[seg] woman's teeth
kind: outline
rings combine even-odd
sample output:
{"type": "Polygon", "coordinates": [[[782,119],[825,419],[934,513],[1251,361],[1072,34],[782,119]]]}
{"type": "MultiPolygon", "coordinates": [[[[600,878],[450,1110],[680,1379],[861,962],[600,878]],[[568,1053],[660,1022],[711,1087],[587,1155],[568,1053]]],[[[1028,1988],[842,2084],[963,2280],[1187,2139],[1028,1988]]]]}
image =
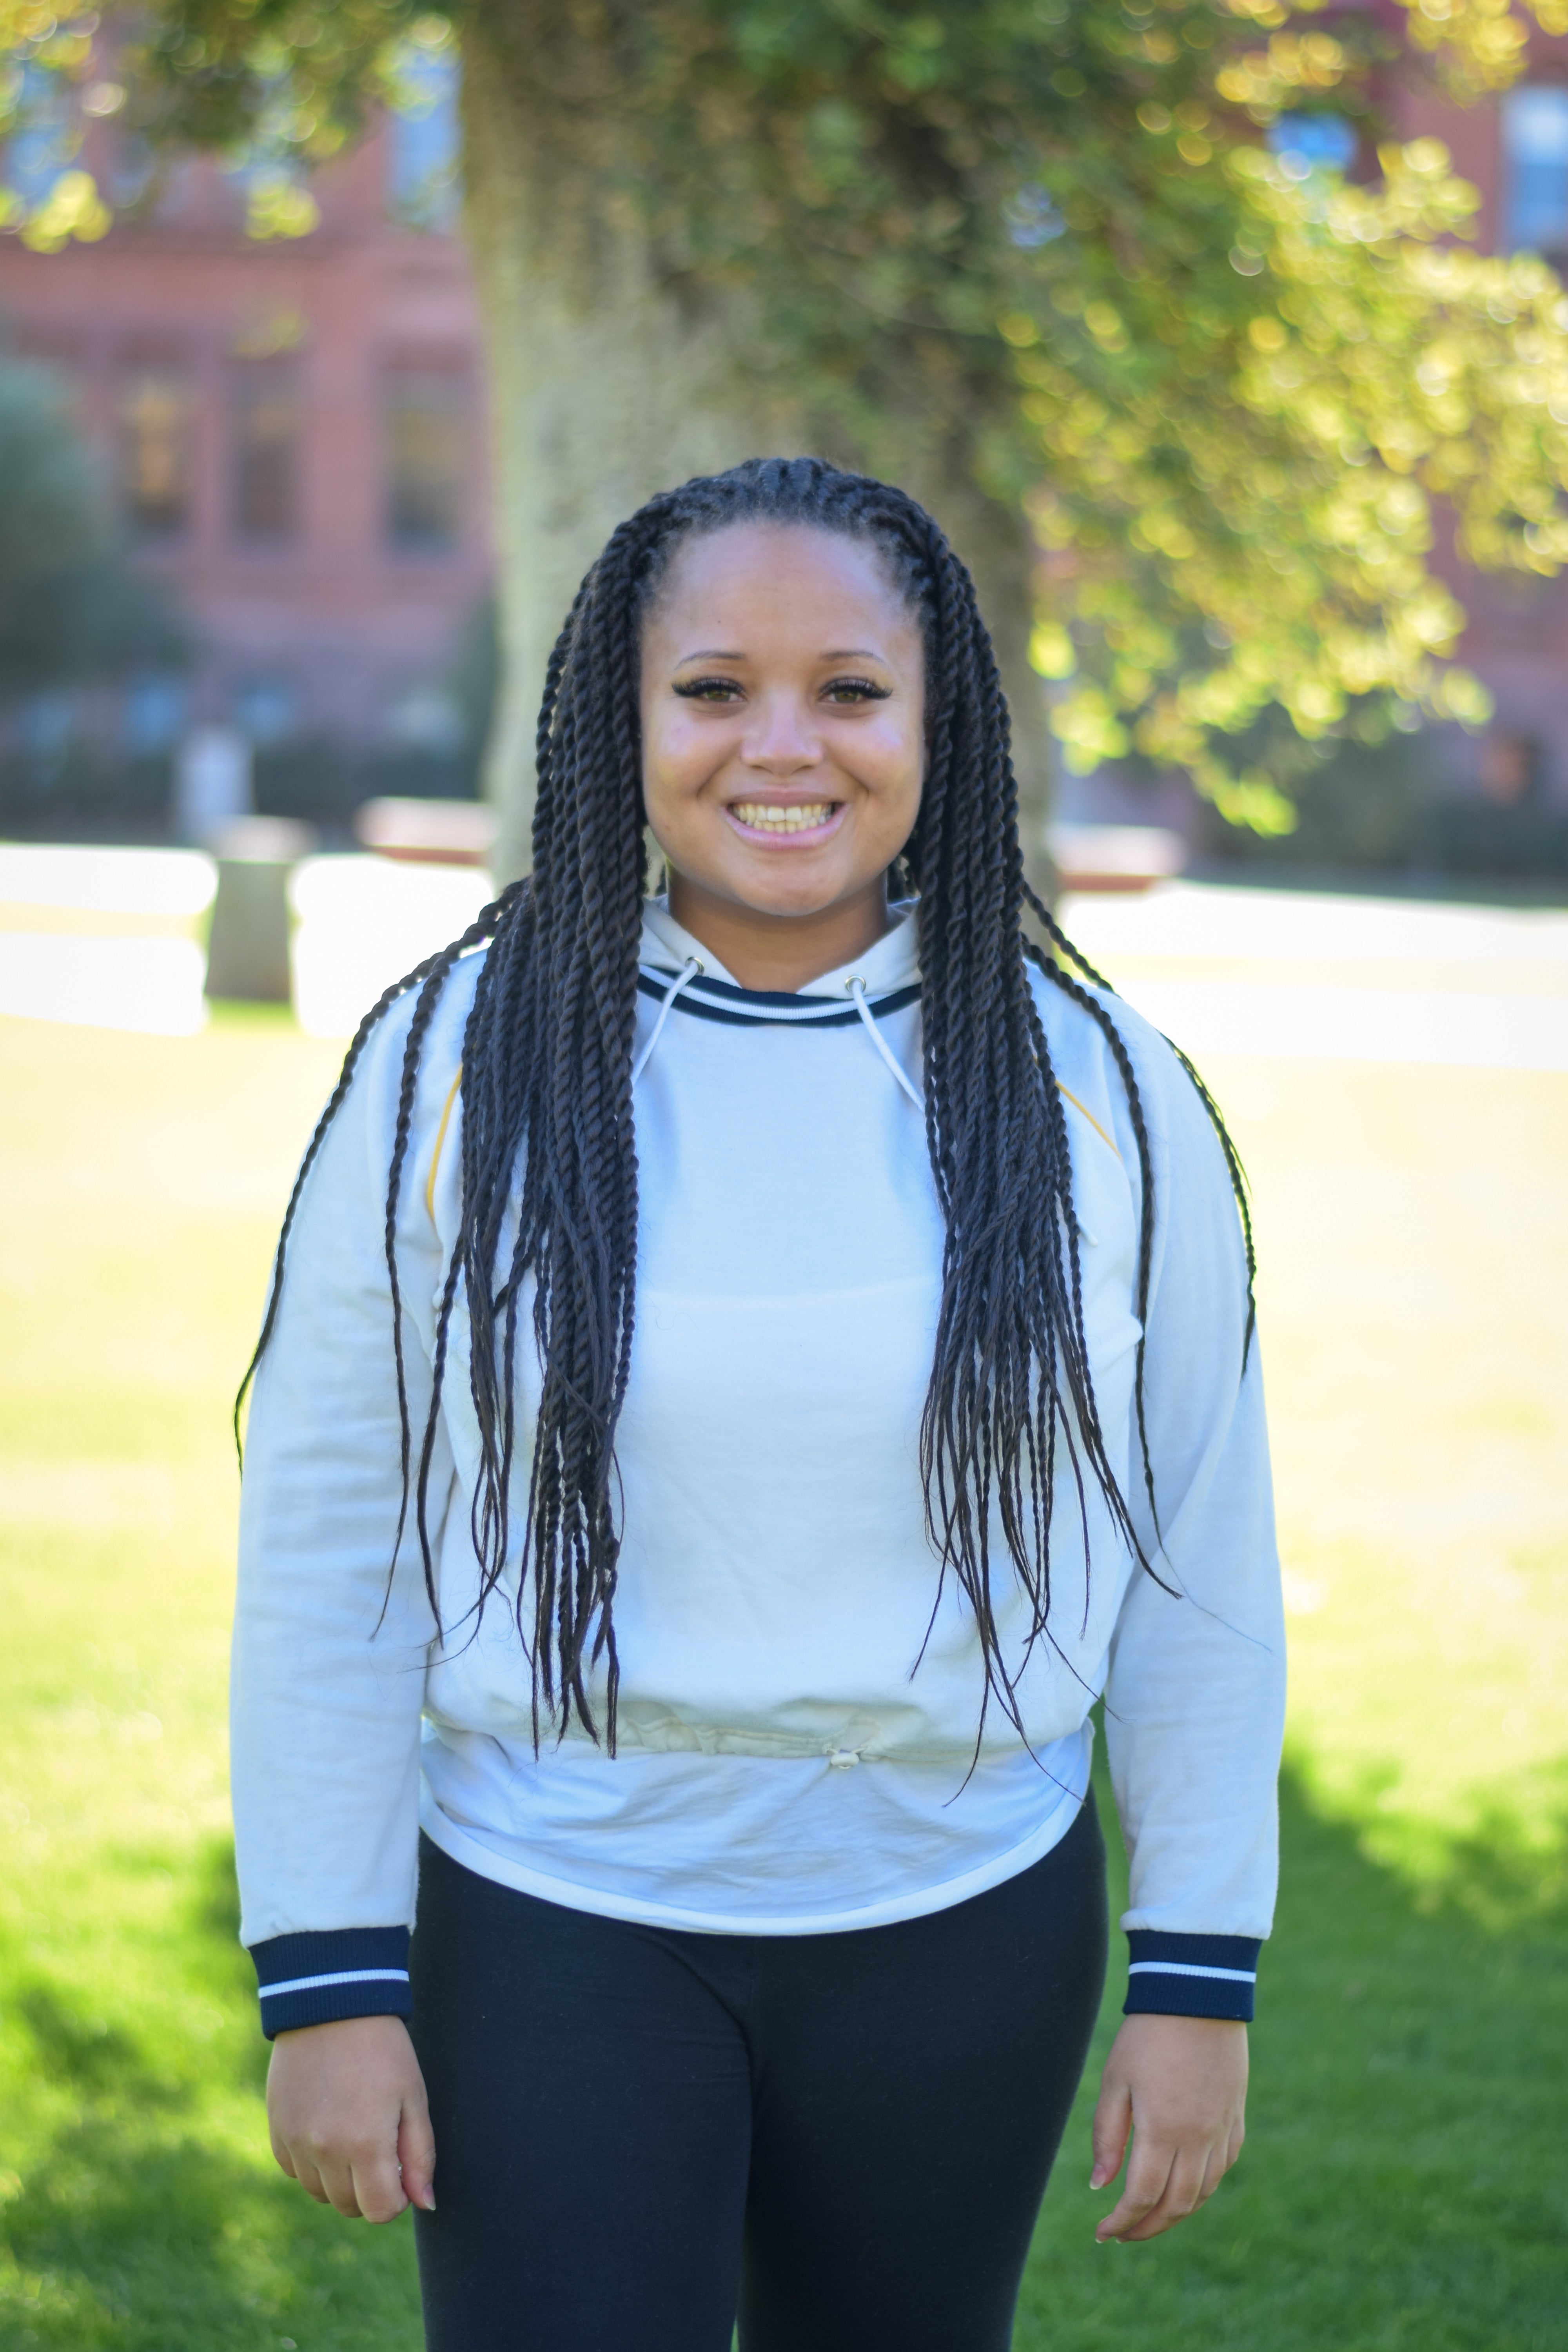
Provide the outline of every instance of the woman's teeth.
{"type": "Polygon", "coordinates": [[[823,824],[831,817],[837,803],[826,803],[784,806],[764,803],[731,803],[731,813],[738,821],[750,828],[782,833],[795,833],[823,824]]]}

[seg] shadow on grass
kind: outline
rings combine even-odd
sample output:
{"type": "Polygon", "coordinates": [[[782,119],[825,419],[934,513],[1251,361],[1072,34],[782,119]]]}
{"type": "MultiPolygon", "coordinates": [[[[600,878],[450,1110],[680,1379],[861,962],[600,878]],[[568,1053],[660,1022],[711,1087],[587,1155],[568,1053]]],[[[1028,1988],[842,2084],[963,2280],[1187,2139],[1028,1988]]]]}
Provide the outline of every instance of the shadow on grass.
{"type": "Polygon", "coordinates": [[[113,2110],[94,2104],[61,2132],[7,2211],[13,2276],[0,2273],[0,2342],[90,2352],[213,2352],[216,2348],[276,2347],[285,2336],[312,2352],[414,2352],[420,2342],[411,2245],[403,2224],[377,2237],[317,2210],[279,2177],[276,2187],[210,2130],[150,2131],[135,2111],[150,2085],[142,2074],[126,2081],[113,2110]]]}
{"type": "MultiPolygon", "coordinates": [[[[1439,1895],[1423,1896],[1366,1858],[1352,1830],[1320,1818],[1291,1781],[1285,1788],[1285,1890],[1277,1937],[1265,1957],[1248,2151],[1205,2213],[1167,2239],[1142,2248],[1096,2248],[1091,2225],[1106,2200],[1086,2192],[1090,2073],[1042,2221],[1020,2313],[1015,2352],[1083,2352],[1153,2341],[1165,2352],[1549,2352],[1561,2347],[1568,2256],[1562,2126],[1568,2021],[1568,1904],[1553,1874],[1568,1843],[1523,1843],[1501,1821],[1454,1849],[1439,1895]]],[[[253,2352],[291,2342],[309,2352],[416,2352],[421,2337],[407,2226],[375,2233],[319,2210],[269,2168],[259,2096],[258,2045],[247,1966],[236,1946],[231,1863],[215,1848],[189,1875],[182,1925],[162,1958],[169,1974],[217,2029],[184,2039],[132,2008],[99,2021],[37,1979],[11,1990],[12,2031],[25,2026],[40,2089],[39,2128],[5,2217],[11,2266],[0,2256],[0,2344],[68,2352],[253,2352]]],[[[1100,2050],[1115,2027],[1116,1987],[1101,2027],[1100,2050]]]]}
{"type": "MultiPolygon", "coordinates": [[[[141,2068],[141,2053],[131,2035],[98,2018],[84,2018],[67,2005],[47,1982],[23,1986],[12,1996],[12,2007],[31,2038],[37,2063],[57,2082],[87,2097],[109,2095],[141,2068]]],[[[172,2085],[147,2085],[148,2101],[155,2106],[180,2103],[172,2085]]]]}
{"type": "MultiPolygon", "coordinates": [[[[182,1944],[185,1973],[192,1986],[229,2007],[237,2001],[255,2025],[256,1979],[253,1964],[239,1939],[240,1906],[232,1836],[210,1839],[189,1875],[186,1911],[188,1931],[182,1944]]],[[[249,2056],[264,2055],[266,2046],[257,2032],[247,2042],[249,2056]]]]}
{"type": "Polygon", "coordinates": [[[77,2008],[54,1984],[14,1981],[5,2006],[12,2035],[26,2030],[26,2070],[37,2093],[31,2147],[16,2158],[21,2176],[0,2215],[0,2346],[79,2352],[257,2352],[290,2342],[310,2352],[415,2352],[421,2342],[412,2245],[406,2222],[375,2232],[318,2209],[271,2167],[261,2097],[266,2059],[256,2020],[253,1972],[237,1943],[232,1847],[216,1841],[188,1873],[178,1929],[159,1957],[176,1990],[174,2002],[110,2021],[77,2008]],[[200,2030],[178,2031],[186,2006],[200,2030]]]}
{"type": "Polygon", "coordinates": [[[1550,1843],[1525,1838],[1502,1816],[1447,1851],[1442,1882],[1419,1890],[1367,1859],[1354,1830],[1320,1817],[1289,1775],[1283,1788],[1283,1884],[1279,1922],[1261,1967],[1247,2151],[1205,2211],[1165,2238],[1136,2248],[1095,2246],[1091,2227],[1110,2198],[1088,2194],[1089,2125],[1100,2061],[1117,2022],[1121,1987],[1116,1984],[1040,2226],[1016,2336],[1016,2352],[1089,2352],[1131,2341],[1160,2343],[1163,2352],[1359,2352],[1384,2347],[1449,2352],[1560,2352],[1568,2285],[1568,2183],[1562,2159],[1568,2020],[1568,1906],[1562,1877],[1568,1811],[1550,1843]]]}
{"type": "MultiPolygon", "coordinates": [[[[190,2042],[163,2047],[160,2063],[148,2055],[146,2032],[83,2011],[49,1980],[28,1979],[16,1969],[7,1990],[6,2009],[29,2036],[34,2063],[53,2085],[87,2100],[121,2097],[133,2082],[142,2112],[188,2112],[199,2088],[212,2089],[218,2080],[254,2089],[265,2080],[265,2044],[226,2035],[222,2055],[234,2052],[241,2062],[225,2076],[218,2053],[205,2052],[196,2068],[180,2062],[195,2054],[190,2042]]],[[[177,1916],[178,1941],[172,1944],[166,1933],[142,1939],[153,1948],[142,1959],[157,1976],[177,1969],[179,1994],[214,2000],[231,2016],[253,1996],[254,1976],[247,1956],[238,1943],[239,1913],[232,1838],[212,1838],[186,1869],[177,1916]]],[[[133,1881],[141,1871],[167,1872],[168,1853],[158,1851],[116,1850],[111,1857],[114,1874],[133,1881]]],[[[129,1937],[121,1938],[129,1977],[136,1976],[138,1957],[129,1937]]]]}

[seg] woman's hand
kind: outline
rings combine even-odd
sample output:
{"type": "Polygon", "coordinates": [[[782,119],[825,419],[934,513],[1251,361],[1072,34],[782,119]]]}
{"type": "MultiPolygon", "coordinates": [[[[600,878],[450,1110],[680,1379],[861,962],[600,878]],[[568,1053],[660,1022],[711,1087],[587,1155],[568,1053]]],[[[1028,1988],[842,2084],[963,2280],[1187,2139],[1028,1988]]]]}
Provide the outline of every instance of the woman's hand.
{"type": "Polygon", "coordinates": [[[406,2028],[400,2018],[380,2015],[345,2020],[279,2033],[274,2042],[268,2080],[268,2111],[273,2154],[283,2171],[297,2180],[317,2202],[329,2203],[343,2216],[379,2222],[392,2220],[410,2203],[433,2212],[435,2149],[423,2079],[406,2028]]]}
{"type": "Polygon", "coordinates": [[[1091,2189],[1100,2189],[1115,2179],[1132,2134],[1132,2152],[1121,2200],[1096,2227],[1098,2241],[1138,2242],[1158,2235],[1192,2213],[1212,2194],[1242,2147],[1248,2057],[1247,2027],[1237,2021],[1139,2013],[1124,2020],[1107,2060],[1094,2120],[1091,2189]]]}

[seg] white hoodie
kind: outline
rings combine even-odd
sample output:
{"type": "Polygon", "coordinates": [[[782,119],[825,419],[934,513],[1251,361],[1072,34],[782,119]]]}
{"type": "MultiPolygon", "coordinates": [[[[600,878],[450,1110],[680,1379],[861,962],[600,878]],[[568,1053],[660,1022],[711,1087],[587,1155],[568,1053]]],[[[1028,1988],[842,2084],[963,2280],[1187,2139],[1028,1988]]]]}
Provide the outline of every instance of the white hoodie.
{"type": "MultiPolygon", "coordinates": [[[[1068,1116],[1092,1377],[1110,1456],[1165,1590],[1133,1561],[1093,1483],[1058,1475],[1050,1635],[1022,1660],[1029,1612],[998,1539],[993,1578],[1028,1747],[993,1702],[973,1772],[984,1675],[970,1613],[927,1539],[917,1449],[939,1303],[942,1231],[923,1130],[914,925],[906,919],[856,964],[784,999],[743,991],[655,903],[645,921],[636,1093],[639,1223],[636,1339],[616,1447],[625,1527],[615,1612],[621,1675],[616,1759],[574,1730],[533,1754],[529,1677],[505,1580],[476,1625],[469,1510],[479,1461],[461,1297],[453,1318],[430,1512],[445,1638],[437,1641],[409,1537],[387,1587],[398,1496],[396,1415],[382,1226],[409,1001],[380,1024],[305,1189],[290,1245],[278,1327],[258,1376],[248,1433],[234,1683],[234,1785],[246,1941],[258,1950],[268,2028],[400,2003],[401,1953],[416,1906],[416,1822],[468,1868],[574,1907],[710,1932],[810,1933],[876,1926],[961,1901],[1037,1860],[1068,1828],[1087,1787],[1090,1703],[1103,1690],[1111,1772],[1130,1854],[1137,2006],[1232,2009],[1270,1922],[1284,1652],[1258,1349],[1242,1375],[1245,1269],[1225,1165],[1199,1097],[1162,1040],[1120,1001],[1108,1000],[1135,1066],[1150,1138],[1156,1211],[1144,1373],[1161,1546],[1148,1511],[1131,1411],[1140,1168],[1122,1084],[1097,1024],[1043,980],[1036,990],[1068,1116]]],[[[478,956],[455,971],[426,1041],[397,1230],[411,1412],[417,1437],[428,1405],[435,1308],[459,1222],[458,1067],[478,956]]],[[[528,1343],[519,1349],[519,1458],[526,1476],[540,1374],[528,1343]]]]}

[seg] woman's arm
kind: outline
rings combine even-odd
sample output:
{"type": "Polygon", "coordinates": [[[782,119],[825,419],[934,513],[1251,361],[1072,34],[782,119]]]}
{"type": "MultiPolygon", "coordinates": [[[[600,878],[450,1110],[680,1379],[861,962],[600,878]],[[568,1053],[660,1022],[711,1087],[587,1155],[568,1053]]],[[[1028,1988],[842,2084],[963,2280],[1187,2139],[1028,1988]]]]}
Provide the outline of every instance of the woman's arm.
{"type": "MultiPolygon", "coordinates": [[[[233,1787],[244,1939],[257,1962],[268,2033],[408,2007],[406,1950],[416,1885],[419,1727],[432,1618],[412,1528],[398,1540],[400,1436],[390,1287],[384,1255],[385,1195],[406,1016],[399,1007],[377,1031],[306,1182],[291,1234],[276,1328],[255,1382],[247,1439],[232,1688],[233,1787]]],[[[424,1171],[415,1151],[405,1171],[399,1242],[405,1376],[416,1458],[429,1404],[430,1375],[420,1318],[439,1277],[439,1249],[421,1197],[424,1171]]],[[[450,1483],[450,1463],[439,1448],[431,1486],[437,1539],[450,1483]]]]}
{"type": "Polygon", "coordinates": [[[1162,1043],[1116,1007],[1138,1069],[1154,1163],[1156,1224],[1143,1373],[1155,1507],[1150,1508],[1135,1456],[1131,1501],[1155,1577],[1135,1570],[1113,1638],[1104,1713],[1111,1773],[1131,1867],[1127,2017],[1108,2060],[1095,2127],[1095,2187],[1116,2177],[1131,2132],[1133,2151],[1121,2197],[1097,2233],[1131,2241],[1160,2234],[1209,2196],[1240,2149],[1258,1947],[1270,1928],[1277,1873],[1276,1781],[1283,1722],[1284,1639],[1262,1384],[1256,1338],[1242,1362],[1247,1313],[1243,1249],[1224,1160],[1201,1101],[1162,1043]]]}

